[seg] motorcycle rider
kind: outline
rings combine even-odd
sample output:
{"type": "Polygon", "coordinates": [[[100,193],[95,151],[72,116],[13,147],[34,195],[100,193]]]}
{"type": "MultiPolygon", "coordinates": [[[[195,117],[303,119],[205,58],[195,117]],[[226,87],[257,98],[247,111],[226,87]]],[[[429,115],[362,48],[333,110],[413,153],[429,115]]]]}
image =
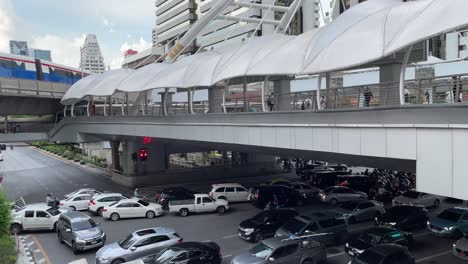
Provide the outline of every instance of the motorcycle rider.
{"type": "Polygon", "coordinates": [[[48,194],[47,195],[46,200],[46,204],[49,206],[54,206],[55,204],[55,200],[56,199],[52,198],[52,194],[50,193],[48,194]]]}

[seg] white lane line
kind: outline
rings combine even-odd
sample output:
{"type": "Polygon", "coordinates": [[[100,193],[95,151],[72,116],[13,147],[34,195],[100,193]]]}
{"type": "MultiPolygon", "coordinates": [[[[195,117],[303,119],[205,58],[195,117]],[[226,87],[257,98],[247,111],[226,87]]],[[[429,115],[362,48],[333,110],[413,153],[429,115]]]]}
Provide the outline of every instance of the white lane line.
{"type": "Polygon", "coordinates": [[[327,255],[327,258],[332,258],[340,256],[345,254],[345,252],[340,252],[342,253],[330,254],[332,255],[327,255]]]}
{"type": "Polygon", "coordinates": [[[234,256],[232,255],[226,255],[222,256],[222,258],[228,258],[234,256]]]}
{"type": "Polygon", "coordinates": [[[206,243],[211,242],[211,240],[210,240],[206,240],[201,242],[206,243]]]}
{"type": "Polygon", "coordinates": [[[416,263],[422,262],[427,260],[442,256],[447,254],[452,253],[452,250],[448,251],[447,251],[437,254],[433,255],[420,259],[416,260],[416,263]]]}
{"type": "Polygon", "coordinates": [[[223,237],[223,239],[231,238],[236,237],[238,237],[238,234],[233,234],[235,235],[231,235],[223,237]]]}

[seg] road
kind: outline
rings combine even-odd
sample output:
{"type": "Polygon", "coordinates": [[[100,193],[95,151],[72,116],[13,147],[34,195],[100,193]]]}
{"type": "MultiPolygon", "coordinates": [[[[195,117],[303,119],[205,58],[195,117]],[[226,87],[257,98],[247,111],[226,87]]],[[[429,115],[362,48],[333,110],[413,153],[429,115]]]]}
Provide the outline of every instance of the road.
{"type": "MultiPolygon", "coordinates": [[[[11,201],[23,196],[27,203],[43,202],[47,193],[52,193],[58,197],[82,187],[93,187],[98,189],[121,192],[128,194],[132,191],[112,183],[110,179],[90,171],[54,158],[39,152],[27,146],[22,146],[11,150],[3,151],[5,160],[0,163],[0,173],[4,176],[3,187],[11,201]]],[[[232,205],[232,210],[225,215],[208,214],[194,215],[184,218],[173,215],[165,215],[155,219],[133,219],[114,222],[95,217],[107,234],[109,243],[117,241],[132,231],[143,228],[158,226],[166,226],[175,228],[185,241],[212,241],[217,243],[222,247],[223,263],[229,263],[232,257],[249,249],[253,245],[237,238],[237,225],[242,221],[260,212],[248,203],[238,203],[232,205]]],[[[460,264],[465,262],[453,256],[450,251],[453,240],[435,236],[424,230],[415,231],[415,247],[411,250],[419,263],[444,264],[460,264]]],[[[26,234],[35,239],[39,251],[41,251],[44,259],[41,263],[54,264],[64,264],[77,259],[86,258],[89,263],[94,263],[95,251],[89,251],[75,256],[66,245],[58,243],[56,234],[52,232],[32,232],[26,234]]],[[[328,247],[328,263],[333,264],[347,263],[350,259],[343,251],[343,246],[328,247]]],[[[320,204],[312,204],[297,209],[301,212],[306,212],[330,208],[326,205],[320,204]]],[[[373,223],[362,223],[352,226],[352,232],[357,233],[370,227],[373,223]]],[[[247,186],[254,184],[256,180],[265,181],[269,178],[275,178],[279,176],[273,176],[254,179],[238,179],[247,186]]],[[[201,184],[197,186],[192,185],[188,187],[208,190],[209,186],[201,184]]],[[[437,214],[441,209],[431,210],[431,215],[437,214]]],[[[441,207],[454,206],[445,203],[441,207]]]]}

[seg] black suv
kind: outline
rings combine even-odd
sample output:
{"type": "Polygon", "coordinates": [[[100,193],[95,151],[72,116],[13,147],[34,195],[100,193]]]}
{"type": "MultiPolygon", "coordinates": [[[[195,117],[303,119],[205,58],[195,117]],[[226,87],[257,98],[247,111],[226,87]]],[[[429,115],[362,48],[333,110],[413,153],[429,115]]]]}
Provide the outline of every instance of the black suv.
{"type": "Polygon", "coordinates": [[[170,187],[163,189],[157,196],[157,202],[161,205],[164,210],[168,210],[169,208],[168,207],[169,201],[178,200],[185,200],[194,199],[194,194],[197,192],[194,192],[185,188],[181,187],[170,187]]]}
{"type": "Polygon", "coordinates": [[[211,264],[220,264],[222,260],[220,248],[216,243],[212,242],[184,242],[167,248],[163,250],[155,256],[145,260],[145,264],[198,264],[202,263],[211,264]]]}
{"type": "Polygon", "coordinates": [[[428,211],[422,207],[419,206],[402,205],[389,208],[387,212],[375,218],[376,224],[396,228],[402,230],[408,230],[414,228],[426,228],[428,217],[427,215],[428,211]]]}
{"type": "Polygon", "coordinates": [[[413,256],[409,252],[407,248],[399,245],[393,244],[387,244],[375,246],[365,251],[357,257],[352,260],[351,264],[415,264],[415,260],[413,256]]]}
{"type": "Polygon", "coordinates": [[[251,189],[251,192],[249,200],[259,209],[264,209],[269,201],[273,201],[275,195],[277,196],[281,205],[289,206],[304,205],[305,199],[300,193],[293,189],[286,186],[280,185],[261,185],[251,189]]]}
{"type": "Polygon", "coordinates": [[[374,227],[362,233],[358,236],[350,240],[345,246],[345,252],[349,255],[353,257],[360,255],[363,251],[374,246],[384,244],[392,244],[390,243],[398,244],[405,247],[411,247],[413,241],[413,237],[411,233],[407,233],[393,228],[387,227],[374,227]]]}
{"type": "Polygon", "coordinates": [[[279,209],[273,209],[264,211],[251,218],[244,221],[240,223],[238,230],[239,230],[239,236],[243,239],[256,243],[266,238],[269,238],[274,236],[277,229],[285,223],[291,219],[298,215],[298,214],[294,209],[283,208],[279,209]]]}

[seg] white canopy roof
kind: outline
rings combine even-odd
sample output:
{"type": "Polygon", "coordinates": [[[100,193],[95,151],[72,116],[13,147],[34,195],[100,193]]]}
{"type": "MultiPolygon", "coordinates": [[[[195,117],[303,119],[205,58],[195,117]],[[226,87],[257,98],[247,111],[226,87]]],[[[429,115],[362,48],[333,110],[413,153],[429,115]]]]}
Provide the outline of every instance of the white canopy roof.
{"type": "Polygon", "coordinates": [[[428,38],[468,26],[468,0],[422,0],[406,2],[399,0],[369,0],[348,10],[329,25],[298,36],[278,34],[255,38],[245,44],[235,47],[201,53],[183,58],[172,64],[163,63],[144,67],[132,73],[126,70],[117,70],[110,74],[104,74],[92,82],[87,82],[86,78],[72,86],[70,90],[78,88],[79,90],[65,94],[62,103],[69,104],[71,99],[78,99],[88,95],[111,95],[117,91],[142,91],[161,88],[175,88],[208,87],[225,80],[242,76],[295,75],[314,74],[342,70],[376,61],[428,38]],[[103,79],[114,79],[108,81],[103,79]]]}

